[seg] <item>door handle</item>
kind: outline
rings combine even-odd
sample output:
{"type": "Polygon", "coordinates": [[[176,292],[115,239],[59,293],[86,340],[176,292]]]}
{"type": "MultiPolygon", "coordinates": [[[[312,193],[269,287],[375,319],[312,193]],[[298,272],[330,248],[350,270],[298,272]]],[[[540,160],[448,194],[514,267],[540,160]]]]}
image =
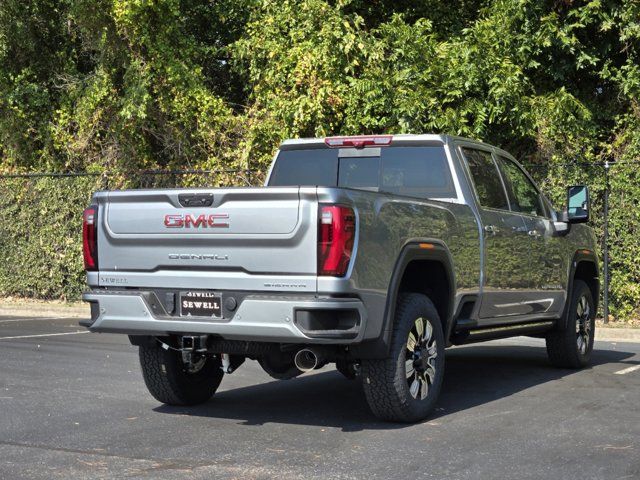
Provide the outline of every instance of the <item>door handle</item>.
{"type": "Polygon", "coordinates": [[[485,231],[494,235],[498,233],[500,230],[499,228],[494,225],[485,225],[484,228],[485,231]]]}

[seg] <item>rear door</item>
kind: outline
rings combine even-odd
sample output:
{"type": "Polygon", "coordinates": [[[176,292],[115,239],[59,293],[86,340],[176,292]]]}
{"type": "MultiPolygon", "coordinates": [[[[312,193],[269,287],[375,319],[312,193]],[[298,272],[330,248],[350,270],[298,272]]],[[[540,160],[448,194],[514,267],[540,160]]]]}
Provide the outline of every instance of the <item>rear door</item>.
{"type": "Polygon", "coordinates": [[[484,232],[484,261],[482,297],[479,315],[481,319],[487,319],[484,323],[490,323],[490,319],[522,314],[521,301],[529,289],[528,266],[528,253],[523,247],[527,246],[526,227],[521,216],[511,211],[503,182],[490,150],[475,147],[461,147],[473,182],[484,232]],[[527,267],[523,269],[523,262],[527,267]]]}

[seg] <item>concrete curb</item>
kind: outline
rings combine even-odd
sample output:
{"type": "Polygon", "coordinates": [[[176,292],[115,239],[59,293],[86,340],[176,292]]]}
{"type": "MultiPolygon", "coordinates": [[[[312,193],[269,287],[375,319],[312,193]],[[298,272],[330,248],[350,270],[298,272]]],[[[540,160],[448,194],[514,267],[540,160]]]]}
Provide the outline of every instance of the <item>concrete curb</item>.
{"type": "Polygon", "coordinates": [[[90,318],[90,309],[88,304],[75,304],[71,305],[48,303],[45,302],[41,303],[33,302],[24,303],[0,302],[0,317],[51,318],[90,318]]]}
{"type": "Polygon", "coordinates": [[[596,333],[595,340],[598,341],[623,342],[640,342],[640,329],[636,328],[624,328],[622,327],[618,328],[604,327],[596,326],[596,333]]]}

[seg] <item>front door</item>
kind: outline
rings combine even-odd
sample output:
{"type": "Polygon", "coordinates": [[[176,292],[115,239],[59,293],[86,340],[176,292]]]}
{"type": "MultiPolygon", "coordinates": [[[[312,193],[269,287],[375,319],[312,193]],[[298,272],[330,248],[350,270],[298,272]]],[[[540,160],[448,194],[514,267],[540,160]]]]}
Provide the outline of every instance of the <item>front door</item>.
{"type": "Polygon", "coordinates": [[[563,265],[560,239],[554,235],[554,230],[541,195],[533,183],[522,169],[510,159],[502,156],[496,156],[497,161],[500,168],[509,199],[511,210],[518,213],[523,219],[526,226],[528,241],[529,260],[528,275],[530,279],[530,290],[523,302],[523,314],[529,314],[556,313],[562,305],[564,295],[562,285],[563,265]]]}

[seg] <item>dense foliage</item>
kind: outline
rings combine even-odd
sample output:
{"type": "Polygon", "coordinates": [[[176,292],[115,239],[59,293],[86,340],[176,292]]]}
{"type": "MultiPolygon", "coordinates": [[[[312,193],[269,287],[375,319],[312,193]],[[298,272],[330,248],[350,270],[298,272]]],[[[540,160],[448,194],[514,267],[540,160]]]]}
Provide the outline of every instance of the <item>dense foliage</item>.
{"type": "MultiPolygon", "coordinates": [[[[628,319],[640,303],[639,265],[640,191],[637,165],[640,155],[640,2],[604,0],[424,0],[420,2],[381,0],[3,0],[0,4],[0,171],[105,171],[121,173],[125,185],[128,172],[153,168],[236,168],[265,170],[279,141],[285,137],[384,132],[442,132],[470,136],[503,146],[524,161],[559,206],[563,203],[563,186],[581,180],[592,185],[597,210],[601,209],[604,181],[602,161],[619,162],[611,168],[611,251],[613,312],[628,319]]],[[[34,288],[23,292],[40,296],[65,296],[68,290],[34,288]]],[[[0,229],[6,241],[6,224],[0,220],[0,229]]]]}
{"type": "Polygon", "coordinates": [[[91,191],[100,186],[100,182],[93,178],[44,178],[31,181],[16,179],[0,181],[0,233],[0,259],[0,292],[5,294],[45,298],[58,298],[77,299],[82,291],[83,276],[82,246],[79,236],[78,219],[91,191]]]}

